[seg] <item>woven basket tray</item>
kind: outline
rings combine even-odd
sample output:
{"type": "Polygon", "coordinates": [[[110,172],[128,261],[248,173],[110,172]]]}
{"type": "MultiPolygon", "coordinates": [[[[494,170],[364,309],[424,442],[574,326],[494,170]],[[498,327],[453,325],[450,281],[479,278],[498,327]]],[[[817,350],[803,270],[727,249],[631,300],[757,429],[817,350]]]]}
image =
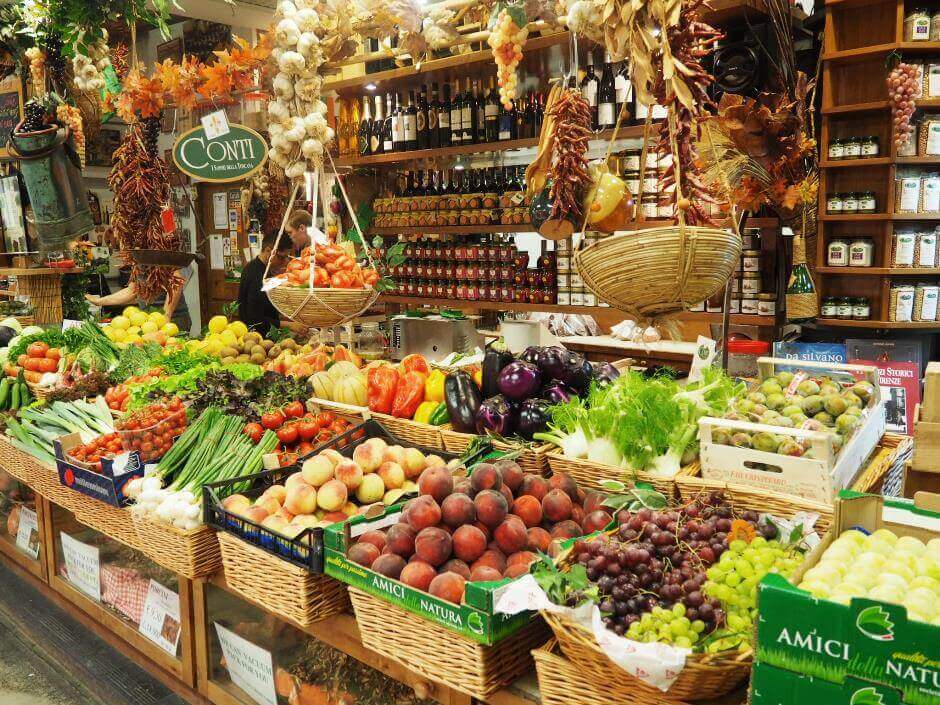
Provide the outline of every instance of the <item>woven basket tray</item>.
{"type": "Polygon", "coordinates": [[[574,459],[564,456],[557,447],[552,446],[553,450],[546,453],[547,462],[552,472],[561,472],[571,476],[584,490],[602,490],[601,483],[605,480],[618,480],[622,481],[626,479],[650,483],[658,491],[670,498],[674,497],[676,479],[682,476],[693,476],[698,474],[700,467],[698,461],[682,467],[675,477],[663,477],[642,472],[634,474],[616,467],[583,459],[574,459]]]}
{"type": "MultiPolygon", "coordinates": [[[[526,447],[515,460],[525,472],[543,474],[550,468],[545,454],[552,445],[548,443],[526,447]]],[[[456,431],[449,427],[445,427],[441,434],[445,450],[456,453],[463,453],[467,448],[475,435],[456,431]]],[[[494,438],[490,439],[495,450],[507,452],[511,452],[519,449],[521,444],[507,443],[494,438]]]]}
{"type": "Polygon", "coordinates": [[[360,407],[341,403],[312,396],[311,400],[323,411],[327,411],[339,414],[351,419],[355,418],[361,421],[364,417],[364,413],[368,410],[367,407],[360,407]]]}
{"type": "Polygon", "coordinates": [[[311,327],[320,327],[337,325],[356,317],[366,310],[375,300],[379,294],[373,289],[344,289],[279,286],[267,292],[269,298],[277,310],[287,318],[311,327]]]}
{"type": "Polygon", "coordinates": [[[347,611],[350,606],[346,585],[325,575],[316,575],[249,544],[230,534],[221,531],[218,536],[227,585],[235,591],[272,612],[307,627],[334,614],[347,611]]]}
{"type": "Polygon", "coordinates": [[[445,450],[445,445],[442,438],[442,431],[449,426],[436,426],[417,422],[410,419],[398,418],[385,414],[370,412],[372,417],[382,424],[394,435],[401,440],[423,446],[445,450]]]}
{"type": "Polygon", "coordinates": [[[28,454],[21,451],[9,442],[6,437],[0,434],[0,468],[18,480],[30,486],[35,491],[40,492],[33,477],[38,471],[49,472],[37,460],[28,454]]]}
{"type": "Polygon", "coordinates": [[[441,626],[436,625],[410,612],[354,588],[348,588],[364,646],[402,664],[407,668],[421,675],[482,700],[532,668],[531,650],[548,639],[548,631],[541,619],[535,618],[531,623],[494,645],[482,645],[441,626]]]}
{"type": "MultiPolygon", "coordinates": [[[[72,510],[77,519],[83,524],[133,549],[142,550],[131,514],[129,509],[116,507],[80,494],[72,510]]],[[[79,493],[72,491],[74,495],[79,493]]]]}
{"type": "Polygon", "coordinates": [[[208,576],[220,568],[222,564],[218,541],[214,530],[207,526],[202,526],[186,531],[181,530],[166,524],[153,522],[137,516],[132,516],[140,549],[152,560],[161,566],[191,579],[208,576]]]}
{"type": "Polygon", "coordinates": [[[748,677],[752,662],[752,653],[733,651],[711,654],[692,654],[687,657],[685,666],[666,694],[656,688],[630,675],[610,660],[598,646],[592,633],[577,623],[556,613],[542,612],[543,616],[553,631],[564,654],[581,674],[590,674],[596,683],[614,684],[630,693],[629,702],[656,702],[682,700],[703,700],[717,697],[732,691],[748,677]]]}

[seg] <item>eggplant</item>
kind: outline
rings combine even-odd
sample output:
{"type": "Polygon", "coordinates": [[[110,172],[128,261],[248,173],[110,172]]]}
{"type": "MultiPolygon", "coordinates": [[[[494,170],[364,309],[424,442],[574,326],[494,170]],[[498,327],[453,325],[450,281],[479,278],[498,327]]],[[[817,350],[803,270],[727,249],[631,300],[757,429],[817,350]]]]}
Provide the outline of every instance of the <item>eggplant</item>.
{"type": "Polygon", "coordinates": [[[530,399],[521,403],[519,407],[517,425],[516,430],[517,434],[528,440],[532,440],[534,434],[547,430],[550,419],[550,411],[551,403],[543,399],[530,399]]]}
{"type": "Polygon", "coordinates": [[[497,395],[483,401],[477,410],[475,425],[476,432],[482,434],[489,433],[505,437],[512,435],[515,431],[518,413],[510,402],[502,395],[497,395]]]}
{"type": "Polygon", "coordinates": [[[446,376],[444,386],[444,399],[454,430],[465,433],[476,433],[476,414],[481,404],[482,398],[480,391],[470,374],[464,371],[455,371],[446,376]]]}
{"type": "Polygon", "coordinates": [[[528,346],[518,358],[522,361],[537,365],[539,357],[543,348],[539,346],[528,346]]]}
{"type": "Polygon", "coordinates": [[[599,386],[604,387],[610,384],[620,376],[620,371],[607,361],[594,369],[594,380],[599,386]]]}
{"type": "Polygon", "coordinates": [[[482,394],[483,398],[488,398],[494,396],[499,393],[497,385],[498,378],[500,371],[514,360],[513,355],[505,348],[497,347],[496,343],[489,345],[486,349],[482,366],[482,394]]]}
{"type": "Polygon", "coordinates": [[[17,331],[10,327],[4,326],[0,326],[0,348],[7,347],[12,339],[18,335],[17,331]]]}
{"type": "Polygon", "coordinates": [[[578,392],[579,395],[584,395],[589,391],[590,385],[594,378],[594,372],[593,367],[590,362],[581,357],[581,363],[579,367],[570,372],[567,383],[578,392]]]}
{"type": "Polygon", "coordinates": [[[545,379],[559,378],[564,372],[569,353],[566,349],[558,346],[547,346],[542,349],[535,364],[539,367],[545,379]]]}
{"type": "Polygon", "coordinates": [[[498,379],[498,391],[511,401],[519,401],[537,396],[539,390],[541,386],[541,372],[536,365],[520,360],[516,360],[505,367],[500,373],[498,379]]]}
{"type": "Polygon", "coordinates": [[[541,392],[540,397],[554,404],[564,403],[568,401],[577,394],[574,389],[554,378],[549,384],[544,387],[541,392]]]}

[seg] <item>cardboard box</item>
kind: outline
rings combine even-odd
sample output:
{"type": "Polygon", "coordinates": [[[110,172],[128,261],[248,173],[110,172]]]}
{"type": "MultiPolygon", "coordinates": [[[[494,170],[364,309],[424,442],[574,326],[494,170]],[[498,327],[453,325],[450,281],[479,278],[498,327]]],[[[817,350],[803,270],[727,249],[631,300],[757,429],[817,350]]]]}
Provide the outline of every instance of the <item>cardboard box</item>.
{"type": "Polygon", "coordinates": [[[940,468],[936,468],[932,470],[918,470],[913,468],[911,462],[905,463],[901,494],[902,497],[913,499],[918,492],[924,492],[940,494],[940,468]]]}
{"type": "Polygon", "coordinates": [[[780,669],[756,661],[752,669],[749,705],[815,705],[819,704],[832,705],[901,705],[905,702],[900,691],[890,687],[851,677],[847,677],[841,685],[780,669]]]}
{"type": "Polygon", "coordinates": [[[929,421],[924,418],[924,408],[921,404],[915,411],[914,438],[914,447],[912,461],[912,467],[917,470],[940,472],[940,421],[929,421]]]}
{"type": "Polygon", "coordinates": [[[903,694],[903,702],[912,705],[936,705],[940,700],[940,626],[918,621],[908,621],[905,607],[858,597],[848,605],[811,597],[809,593],[795,587],[807,570],[816,565],[826,548],[847,529],[855,527],[871,532],[885,527],[899,536],[914,536],[925,542],[940,536],[940,495],[921,494],[913,501],[843,491],[836,503],[832,528],[793,577],[793,584],[778,575],[767,575],[759,585],[756,659],[766,665],[842,685],[849,676],[896,688],[903,694]]]}
{"type": "Polygon", "coordinates": [[[484,645],[491,645],[519,630],[531,621],[534,613],[526,612],[515,615],[495,614],[493,608],[501,593],[509,583],[509,579],[491,582],[466,583],[464,601],[460,606],[437,598],[394,579],[379,574],[346,558],[348,547],[355,543],[354,539],[369,530],[386,528],[399,521],[404,503],[388,508],[376,517],[356,516],[341,524],[334,524],[324,529],[325,573],[334,578],[394,604],[426,619],[484,645]]]}
{"type": "Polygon", "coordinates": [[[81,437],[77,432],[60,437],[53,442],[60,484],[116,507],[123,507],[131,501],[125,495],[124,489],[129,480],[144,476],[144,465],[137,451],[124,452],[112,459],[103,458],[101,462],[101,473],[87,469],[67,459],[70,450],[82,444],[81,437]]]}
{"type": "Polygon", "coordinates": [[[924,391],[921,414],[921,419],[928,422],[940,422],[940,361],[934,361],[928,363],[926,370],[924,385],[924,391]]]}

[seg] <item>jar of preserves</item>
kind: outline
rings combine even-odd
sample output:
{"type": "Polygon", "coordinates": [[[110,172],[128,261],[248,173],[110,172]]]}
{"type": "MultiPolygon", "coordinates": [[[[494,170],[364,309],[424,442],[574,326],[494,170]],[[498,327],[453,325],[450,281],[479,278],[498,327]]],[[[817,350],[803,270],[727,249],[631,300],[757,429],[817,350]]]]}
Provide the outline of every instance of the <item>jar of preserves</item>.
{"type": "Polygon", "coordinates": [[[853,214],[858,212],[858,194],[853,192],[849,192],[844,194],[843,195],[843,203],[842,214],[853,214]]]}
{"type": "Polygon", "coordinates": [[[704,312],[706,307],[706,301],[701,301],[690,306],[689,311],[692,312],[704,312]]]}
{"type": "Polygon", "coordinates": [[[745,272],[760,272],[760,256],[761,254],[759,250],[743,250],[741,255],[742,265],[742,270],[745,272]]]}
{"type": "Polygon", "coordinates": [[[840,297],[836,303],[836,318],[843,320],[849,320],[852,318],[853,308],[853,300],[849,297],[840,297]]]}
{"type": "Polygon", "coordinates": [[[877,157],[880,151],[879,140],[877,136],[873,135],[862,137],[860,144],[861,157],[868,158],[877,157]]]}
{"type": "Polygon", "coordinates": [[[929,41],[931,29],[931,15],[929,10],[922,7],[911,9],[904,18],[904,37],[906,41],[929,41]]]}
{"type": "Polygon", "coordinates": [[[741,313],[741,304],[742,300],[740,295],[736,294],[733,294],[730,300],[729,311],[730,314],[737,314],[741,313]]]}
{"type": "Polygon", "coordinates": [[[850,137],[843,140],[843,159],[858,159],[861,155],[861,139],[857,137],[850,137]]]}
{"type": "Polygon", "coordinates": [[[571,295],[569,291],[558,290],[557,295],[557,305],[570,305],[571,301],[571,295]]]}
{"type": "Polygon", "coordinates": [[[877,203],[875,193],[872,191],[858,193],[858,206],[857,213],[876,213],[877,203]]]}
{"type": "Polygon", "coordinates": [[[827,248],[827,265],[831,267],[841,267],[848,266],[849,258],[849,243],[845,239],[839,238],[831,240],[827,248]]]}
{"type": "Polygon", "coordinates": [[[870,305],[868,297],[854,297],[852,305],[852,318],[855,320],[868,320],[870,317],[870,305]]]}
{"type": "Polygon", "coordinates": [[[828,214],[839,214],[843,212],[843,193],[830,193],[826,199],[826,209],[828,214]]]}
{"type": "Polygon", "coordinates": [[[761,232],[760,228],[745,228],[742,234],[742,250],[760,250],[760,236],[761,232]]]}
{"type": "Polygon", "coordinates": [[[741,298],[741,313],[747,315],[757,315],[759,310],[757,295],[746,295],[741,298]]]}
{"type": "Polygon", "coordinates": [[[836,317],[837,311],[837,301],[835,297],[823,297],[820,308],[820,316],[824,318],[832,318],[836,317]]]}
{"type": "Polygon", "coordinates": [[[772,293],[760,293],[757,297],[758,315],[772,317],[776,315],[776,294],[772,293]]]}
{"type": "Polygon", "coordinates": [[[839,138],[831,138],[828,145],[828,159],[831,161],[839,160],[843,159],[844,153],[844,146],[843,141],[839,138]]]}
{"type": "Polygon", "coordinates": [[[755,296],[761,292],[761,277],[759,273],[745,272],[741,278],[741,293],[745,295],[755,296]]]}
{"type": "Polygon", "coordinates": [[[873,266],[874,245],[870,238],[858,238],[853,240],[849,247],[849,264],[853,267],[869,267],[873,266]]]}
{"type": "Polygon", "coordinates": [[[654,219],[657,217],[658,207],[658,197],[655,193],[655,188],[653,194],[644,189],[646,193],[641,199],[641,212],[644,219],[654,219]]]}
{"type": "Polygon", "coordinates": [[[640,181],[640,172],[637,170],[631,170],[626,172],[625,172],[623,180],[631,194],[637,197],[640,193],[641,182],[640,181]]]}

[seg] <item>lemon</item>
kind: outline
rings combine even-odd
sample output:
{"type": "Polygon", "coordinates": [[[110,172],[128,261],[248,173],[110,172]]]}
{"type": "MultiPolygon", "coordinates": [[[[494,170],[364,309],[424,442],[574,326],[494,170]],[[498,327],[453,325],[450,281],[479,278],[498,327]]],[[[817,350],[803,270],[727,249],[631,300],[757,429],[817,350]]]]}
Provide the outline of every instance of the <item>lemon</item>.
{"type": "Polygon", "coordinates": [[[113,341],[117,343],[121,343],[126,339],[127,335],[127,331],[122,328],[112,328],[109,326],[107,333],[109,338],[113,341]]]}
{"type": "Polygon", "coordinates": [[[141,327],[148,319],[148,315],[139,310],[131,313],[128,317],[130,322],[133,327],[141,327]]]}
{"type": "Polygon", "coordinates": [[[211,333],[222,333],[226,329],[228,322],[225,316],[218,315],[211,318],[208,324],[208,328],[211,333]]]}
{"type": "Polygon", "coordinates": [[[219,341],[215,340],[210,340],[206,342],[204,349],[208,354],[212,355],[216,355],[223,346],[219,341]]]}
{"type": "Polygon", "coordinates": [[[237,339],[241,339],[248,331],[247,326],[241,321],[236,320],[228,325],[228,330],[234,333],[237,339]]]}
{"type": "Polygon", "coordinates": [[[124,309],[123,314],[126,317],[130,317],[133,313],[141,311],[138,307],[134,306],[129,306],[124,309]]]}
{"type": "Polygon", "coordinates": [[[142,333],[147,334],[156,332],[159,328],[158,324],[152,320],[147,320],[142,324],[140,328],[142,333]]]}
{"type": "Polygon", "coordinates": [[[149,320],[157,324],[158,329],[167,323],[167,319],[165,315],[162,311],[154,311],[149,314],[149,320]]]}
{"type": "Polygon", "coordinates": [[[125,330],[131,325],[129,320],[127,316],[119,315],[114,317],[108,327],[125,330]]]}
{"type": "Polygon", "coordinates": [[[141,329],[139,325],[131,325],[126,331],[128,337],[139,336],[141,329]]]}
{"type": "Polygon", "coordinates": [[[236,335],[230,330],[226,329],[219,334],[219,340],[227,346],[233,346],[237,341],[236,335]]]}
{"type": "Polygon", "coordinates": [[[179,332],[179,328],[175,323],[171,322],[166,322],[161,326],[160,330],[168,336],[176,336],[179,332]]]}

